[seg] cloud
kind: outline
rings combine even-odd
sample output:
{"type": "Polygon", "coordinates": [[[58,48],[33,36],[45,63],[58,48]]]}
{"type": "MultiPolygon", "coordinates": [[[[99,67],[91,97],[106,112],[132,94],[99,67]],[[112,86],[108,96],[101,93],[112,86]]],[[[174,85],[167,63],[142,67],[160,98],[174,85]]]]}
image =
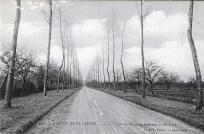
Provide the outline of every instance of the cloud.
{"type": "MultiPolygon", "coordinates": [[[[35,22],[21,22],[19,28],[19,30],[18,41],[22,42],[26,41],[26,42],[28,41],[33,42],[33,38],[38,39],[41,37],[43,37],[47,32],[48,26],[43,23],[35,22]]],[[[9,41],[12,39],[12,36],[14,24],[13,23],[11,24],[1,24],[0,31],[0,32],[4,34],[0,34],[1,42],[2,40],[9,41]]],[[[40,41],[39,39],[38,41],[40,41]]],[[[19,44],[21,44],[20,42],[19,44]]]]}
{"type": "Polygon", "coordinates": [[[168,39],[176,39],[184,32],[186,32],[188,22],[187,19],[187,15],[183,13],[178,13],[170,15],[167,16],[164,11],[153,11],[145,20],[145,34],[148,36],[164,37],[168,39]]]}
{"type": "MultiPolygon", "coordinates": [[[[177,72],[181,77],[183,79],[187,79],[189,76],[194,75],[194,70],[191,53],[186,34],[187,24],[187,13],[185,9],[186,4],[180,4],[184,7],[179,8],[172,4],[168,5],[166,2],[162,2],[163,4],[159,5],[153,2],[152,5],[153,9],[157,9],[150,13],[145,20],[144,29],[144,35],[145,42],[144,46],[145,50],[145,59],[149,60],[153,60],[164,66],[167,70],[177,72]],[[168,6],[171,6],[171,9],[176,11],[168,11],[168,6]]],[[[63,15],[66,20],[72,23],[72,40],[74,45],[77,49],[78,54],[78,58],[83,76],[85,76],[88,71],[90,66],[97,55],[102,55],[102,45],[105,45],[105,63],[107,63],[107,32],[105,22],[108,17],[114,12],[113,7],[115,7],[117,3],[107,2],[103,2],[99,4],[96,2],[68,2],[63,5],[63,15]]],[[[39,10],[33,10],[37,8],[46,8],[48,5],[42,2],[35,2],[25,1],[27,2],[22,2],[25,9],[22,15],[20,27],[19,31],[18,46],[24,46],[31,50],[38,57],[39,61],[46,63],[46,58],[48,38],[48,25],[45,21],[42,14],[39,10]]],[[[125,33],[124,45],[125,49],[124,58],[124,65],[126,70],[141,66],[140,41],[140,26],[139,17],[136,15],[135,2],[129,3],[121,2],[117,11],[119,24],[124,19],[120,16],[126,16],[127,20],[127,29],[125,33]]],[[[4,2],[2,3],[7,6],[2,6],[3,10],[2,14],[4,19],[0,25],[0,36],[2,42],[9,43],[12,41],[12,37],[15,15],[15,8],[11,3],[7,4],[4,2]]],[[[203,31],[200,27],[202,21],[200,15],[197,15],[204,9],[197,3],[196,13],[194,19],[194,28],[195,42],[197,49],[200,64],[201,72],[204,72],[204,59],[203,51],[204,51],[203,31]],[[199,20],[200,24],[196,22],[197,18],[199,20]]],[[[58,25],[53,25],[52,41],[51,48],[51,57],[57,64],[61,63],[62,56],[59,29],[58,25]]],[[[121,69],[120,63],[121,45],[121,37],[117,36],[115,41],[116,45],[116,68],[121,69]]],[[[110,73],[112,68],[112,39],[110,36],[110,73]]],[[[63,3],[66,1],[62,0],[58,3],[63,3]]],[[[68,29],[64,28],[65,32],[68,29]]]]}
{"type": "Polygon", "coordinates": [[[73,36],[75,44],[82,46],[97,45],[104,41],[103,40],[105,33],[104,28],[104,24],[103,26],[104,20],[102,19],[103,20],[93,19],[89,19],[78,23],[76,23],[72,26],[73,36]]]}
{"type": "MultiPolygon", "coordinates": [[[[145,55],[145,59],[146,61],[151,60],[158,63],[159,65],[163,66],[166,70],[174,72],[180,75],[181,79],[182,79],[186,81],[190,77],[195,75],[194,67],[191,52],[190,47],[188,42],[174,41],[168,41],[161,44],[162,47],[158,49],[146,48],[144,49],[145,55]]],[[[140,49],[137,47],[134,47],[126,49],[127,56],[126,61],[130,69],[136,67],[141,67],[141,62],[140,49]]],[[[203,47],[204,40],[200,41],[195,41],[196,46],[198,51],[198,56],[200,63],[201,72],[204,72],[204,61],[200,59],[203,58],[204,56],[203,52],[204,50],[204,45],[203,47]]]]}
{"type": "MultiPolygon", "coordinates": [[[[183,13],[178,12],[178,13],[167,15],[164,11],[156,10],[158,11],[154,11],[145,18],[144,25],[144,30],[145,46],[154,48],[156,47],[160,47],[161,43],[162,43],[168,40],[168,41],[179,40],[185,40],[186,36],[187,22],[187,15],[183,13]]],[[[130,35],[127,40],[130,40],[136,43],[140,42],[140,21],[138,16],[133,16],[127,21],[128,27],[127,33],[131,34],[130,35]]]]}

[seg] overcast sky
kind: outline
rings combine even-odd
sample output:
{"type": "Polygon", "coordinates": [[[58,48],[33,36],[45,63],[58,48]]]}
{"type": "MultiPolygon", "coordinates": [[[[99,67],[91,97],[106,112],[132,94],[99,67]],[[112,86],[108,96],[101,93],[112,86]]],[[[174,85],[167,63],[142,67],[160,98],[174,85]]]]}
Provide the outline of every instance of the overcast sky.
{"type": "MultiPolygon", "coordinates": [[[[126,29],[124,43],[125,50],[124,53],[124,57],[125,69],[129,71],[137,67],[141,67],[140,46],[140,25],[138,18],[139,3],[132,1],[80,1],[68,1],[64,0],[56,3],[57,5],[61,4],[64,28],[63,29],[64,33],[72,33],[71,37],[72,43],[77,50],[79,62],[83,77],[85,77],[91,65],[96,58],[97,54],[102,55],[102,49],[107,50],[107,21],[111,16],[116,16],[118,25],[117,30],[118,34],[116,38],[116,54],[118,58],[116,61],[116,68],[121,69],[119,62],[119,58],[121,51],[121,32],[122,22],[126,19],[126,29]]],[[[190,77],[195,75],[191,53],[186,33],[187,28],[188,10],[189,2],[185,1],[180,2],[164,1],[152,2],[145,2],[145,5],[148,15],[145,20],[144,28],[145,42],[144,46],[145,56],[145,60],[152,60],[168,70],[179,74],[180,78],[186,81],[190,77]]],[[[40,8],[46,9],[46,4],[41,0],[22,0],[22,15],[19,32],[18,47],[24,47],[33,52],[41,63],[45,63],[48,33],[48,25],[43,16],[40,10],[40,8]]],[[[0,35],[1,45],[11,43],[15,16],[15,0],[0,0],[0,35]]],[[[204,2],[195,2],[194,9],[194,13],[193,34],[200,64],[201,72],[204,73],[204,2]]],[[[61,63],[62,56],[59,32],[59,17],[54,14],[54,22],[52,38],[51,55],[52,60],[57,64],[61,63]]],[[[105,51],[105,58],[107,55],[107,51],[105,51]]]]}

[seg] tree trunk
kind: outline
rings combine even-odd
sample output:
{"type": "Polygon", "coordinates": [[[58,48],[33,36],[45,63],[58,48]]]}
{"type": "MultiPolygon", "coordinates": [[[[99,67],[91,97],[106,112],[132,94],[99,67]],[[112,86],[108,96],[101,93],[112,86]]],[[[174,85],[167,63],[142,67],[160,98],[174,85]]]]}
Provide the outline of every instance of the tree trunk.
{"type": "Polygon", "coordinates": [[[139,89],[141,85],[141,81],[139,80],[138,80],[138,85],[139,89]]]}
{"type": "Polygon", "coordinates": [[[104,46],[103,48],[103,88],[105,88],[105,70],[104,57],[104,46]]]}
{"type": "Polygon", "coordinates": [[[98,55],[97,57],[97,64],[96,62],[97,66],[97,75],[99,87],[100,87],[100,73],[99,60],[98,55]]]}
{"type": "Polygon", "coordinates": [[[77,58],[77,88],[79,85],[80,77],[80,73],[78,60],[77,58]]]}
{"type": "Polygon", "coordinates": [[[63,60],[62,63],[59,69],[58,75],[57,88],[57,92],[59,92],[60,79],[61,75],[61,71],[63,64],[63,60]]]}
{"type": "Polygon", "coordinates": [[[70,65],[69,56],[69,47],[67,45],[67,75],[68,73],[67,78],[67,88],[70,88],[70,84],[69,77],[70,73],[69,75],[69,63],[70,65]]]}
{"type": "Polygon", "coordinates": [[[14,80],[15,66],[16,50],[17,46],[17,42],[19,27],[21,15],[21,2],[20,0],[16,0],[17,5],[16,10],[16,17],[14,29],[13,39],[12,44],[11,59],[9,65],[9,71],[7,83],[6,88],[6,90],[4,102],[4,108],[10,108],[11,106],[11,94],[13,93],[11,93],[14,86],[14,80]]]}
{"type": "Polygon", "coordinates": [[[145,74],[144,59],[144,48],[143,50],[144,44],[143,29],[143,0],[141,0],[141,14],[140,18],[141,24],[141,50],[142,64],[142,87],[143,93],[142,97],[145,98],[146,97],[145,86],[145,74]]]}
{"type": "Polygon", "coordinates": [[[49,16],[49,30],[48,41],[47,56],[46,68],[44,82],[44,91],[43,89],[44,93],[43,93],[45,97],[47,94],[47,85],[48,81],[49,69],[50,55],[50,51],[51,41],[52,27],[52,0],[49,0],[49,7],[50,11],[49,16]]]}
{"type": "MultiPolygon", "coordinates": [[[[71,57],[70,57],[70,70],[69,70],[69,74],[70,74],[70,82],[69,83],[70,83],[70,88],[72,88],[72,62],[71,62],[71,57]]],[[[71,56],[71,55],[70,55],[71,56]]]]}
{"type": "Polygon", "coordinates": [[[110,50],[109,46],[110,48],[109,39],[109,29],[108,31],[108,56],[107,54],[108,58],[107,64],[107,68],[108,82],[108,88],[110,88],[110,79],[109,66],[109,62],[110,58],[109,60],[110,56],[109,58],[110,54],[109,56],[109,48],[110,50]]]}
{"type": "Polygon", "coordinates": [[[62,75],[62,90],[64,90],[65,78],[65,73],[64,75],[65,71],[65,49],[63,36],[62,31],[62,20],[61,13],[61,9],[59,6],[59,10],[60,24],[60,33],[61,41],[63,56],[63,65],[62,63],[63,71],[64,71],[62,75]]]}
{"type": "Polygon", "coordinates": [[[27,94],[27,92],[25,88],[26,84],[26,78],[23,78],[23,83],[22,81],[21,89],[20,96],[22,96],[26,94],[27,94]]]}
{"type": "Polygon", "coordinates": [[[154,96],[153,87],[153,83],[150,83],[150,88],[151,96],[154,96]]]}
{"type": "Polygon", "coordinates": [[[113,66],[112,64],[113,68],[113,88],[115,89],[116,76],[115,75],[115,38],[114,40],[115,37],[113,32],[113,36],[112,34],[113,38],[112,36],[113,40],[112,38],[113,42],[113,52],[112,50],[113,56],[113,62],[112,60],[113,64],[112,62],[113,66]]]}
{"type": "Polygon", "coordinates": [[[69,88],[72,88],[72,77],[71,79],[72,76],[71,71],[72,73],[71,69],[72,71],[72,62],[71,58],[72,54],[71,45],[72,38],[71,34],[72,36],[71,32],[72,34],[71,29],[70,27],[70,35],[69,33],[70,37],[70,46],[68,48],[68,53],[69,57],[68,55],[69,63],[68,61],[69,71],[69,88]]]}
{"type": "Polygon", "coordinates": [[[193,59],[194,65],[196,76],[197,86],[198,90],[198,94],[197,98],[196,107],[195,109],[197,110],[201,110],[203,106],[203,91],[201,87],[202,78],[200,68],[198,59],[196,50],[192,34],[192,30],[193,16],[193,7],[194,1],[192,0],[190,2],[188,15],[189,19],[189,24],[187,32],[187,35],[191,50],[193,59]]]}
{"type": "Polygon", "coordinates": [[[166,92],[168,92],[170,88],[170,83],[167,83],[166,86],[166,92]]]}
{"type": "Polygon", "coordinates": [[[8,72],[6,72],[6,76],[5,76],[3,81],[0,87],[0,98],[3,99],[5,95],[5,89],[8,77],[8,72]]]}
{"type": "MultiPolygon", "coordinates": [[[[123,45],[121,47],[122,51],[121,52],[121,56],[120,60],[122,71],[124,81],[124,85],[127,85],[126,84],[126,80],[124,67],[123,63],[123,59],[124,45],[124,38],[125,30],[125,26],[124,24],[124,29],[122,35],[122,41],[121,45],[123,45]]],[[[125,86],[123,87],[124,89],[124,93],[126,91],[125,88],[125,86]]]]}
{"type": "Polygon", "coordinates": [[[64,91],[65,85],[65,55],[63,56],[64,58],[63,57],[64,60],[63,69],[62,82],[62,91],[64,91]]]}
{"type": "Polygon", "coordinates": [[[100,59],[99,62],[99,73],[100,77],[99,86],[101,89],[102,85],[102,80],[103,82],[102,76],[101,63],[100,59]]]}
{"type": "Polygon", "coordinates": [[[21,87],[22,91],[25,87],[26,81],[26,78],[23,78],[23,81],[21,87]]]}
{"type": "Polygon", "coordinates": [[[75,50],[73,50],[72,60],[73,62],[73,82],[72,85],[73,83],[73,88],[75,88],[75,50]]]}

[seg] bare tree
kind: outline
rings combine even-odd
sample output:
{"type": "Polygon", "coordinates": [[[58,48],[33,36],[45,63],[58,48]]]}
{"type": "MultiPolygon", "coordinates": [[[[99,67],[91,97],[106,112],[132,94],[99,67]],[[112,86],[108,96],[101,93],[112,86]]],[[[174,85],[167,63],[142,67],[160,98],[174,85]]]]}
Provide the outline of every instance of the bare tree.
{"type": "Polygon", "coordinates": [[[114,26],[114,22],[112,22],[112,46],[113,44],[112,53],[112,64],[113,78],[113,88],[115,89],[116,76],[115,71],[115,35],[114,26]]]}
{"type": "Polygon", "coordinates": [[[143,13],[143,0],[141,0],[141,8],[140,17],[141,31],[141,50],[142,64],[142,85],[143,93],[142,97],[145,98],[146,95],[145,90],[145,74],[144,59],[144,41],[143,26],[143,20],[144,20],[143,16],[144,18],[143,13]]]}
{"type": "Polygon", "coordinates": [[[161,71],[161,69],[156,63],[149,61],[147,62],[146,63],[146,79],[150,86],[149,90],[150,90],[152,96],[154,96],[153,87],[155,82],[159,76],[159,75],[161,71]]]}
{"type": "Polygon", "coordinates": [[[93,77],[92,75],[93,78],[93,81],[97,81],[97,70],[95,64],[93,64],[92,70],[93,68],[92,73],[93,77]]]}
{"type": "Polygon", "coordinates": [[[70,67],[68,68],[70,68],[69,72],[70,76],[70,87],[73,88],[72,74],[72,62],[73,64],[71,57],[72,59],[72,51],[70,54],[70,67]]]}
{"type": "MultiPolygon", "coordinates": [[[[0,55],[0,58],[1,62],[6,66],[2,67],[1,66],[1,71],[5,72],[3,73],[8,73],[9,69],[9,64],[11,61],[11,56],[8,49],[7,51],[6,49],[5,53],[4,51],[2,55],[0,55]]],[[[17,53],[15,54],[17,55],[17,53]]],[[[17,57],[18,56],[16,56],[16,57],[17,57]]],[[[15,59],[16,61],[16,58],[15,59]]]]}
{"type": "Polygon", "coordinates": [[[24,89],[29,76],[34,70],[34,69],[36,66],[34,60],[34,58],[32,54],[27,55],[24,51],[23,54],[19,56],[20,55],[17,55],[16,66],[17,66],[16,69],[17,67],[16,71],[18,76],[23,82],[22,81],[21,89],[24,89]]]}
{"type": "MultiPolygon", "coordinates": [[[[78,55],[76,50],[76,56],[75,60],[76,64],[75,66],[76,70],[76,80],[79,81],[79,74],[80,76],[79,72],[80,74],[79,68],[79,64],[77,56],[78,55]]],[[[78,84],[78,83],[77,82],[77,84],[78,84]]]]}
{"type": "Polygon", "coordinates": [[[103,81],[102,75],[102,70],[103,72],[102,68],[103,70],[103,66],[100,65],[102,65],[101,62],[101,58],[99,56],[99,63],[98,61],[99,69],[99,73],[100,77],[99,86],[101,89],[103,81]]]}
{"type": "Polygon", "coordinates": [[[77,61],[77,81],[80,81],[80,76],[79,63],[77,59],[77,61]]]}
{"type": "Polygon", "coordinates": [[[49,29],[48,40],[47,55],[46,69],[44,81],[44,89],[43,90],[44,92],[43,93],[45,97],[47,94],[47,86],[48,80],[49,70],[50,56],[50,50],[51,42],[52,28],[52,0],[48,0],[49,2],[49,29]]]}
{"type": "Polygon", "coordinates": [[[58,66],[53,62],[51,62],[49,68],[49,77],[48,86],[49,84],[50,88],[55,89],[57,85],[56,82],[57,84],[58,72],[58,66]]]}
{"type": "Polygon", "coordinates": [[[0,68],[3,75],[3,82],[1,83],[0,90],[0,97],[3,98],[5,94],[4,90],[6,87],[8,77],[9,69],[9,63],[11,59],[10,53],[8,51],[4,51],[2,55],[0,55],[0,61],[6,66],[3,66],[0,68]]]}
{"type": "Polygon", "coordinates": [[[197,98],[196,107],[195,109],[197,110],[201,110],[203,106],[203,89],[201,87],[202,78],[200,68],[198,59],[196,50],[192,34],[193,17],[193,10],[194,0],[191,0],[190,2],[188,15],[189,19],[188,17],[189,25],[187,31],[187,35],[191,50],[193,59],[194,65],[196,76],[197,86],[198,90],[198,94],[197,98]]]}
{"type": "Polygon", "coordinates": [[[122,75],[119,70],[114,71],[116,72],[116,77],[117,89],[119,89],[119,81],[121,80],[122,76],[122,75]]]}
{"type": "Polygon", "coordinates": [[[145,64],[144,49],[144,21],[147,15],[149,14],[147,10],[145,10],[145,13],[143,8],[144,4],[144,0],[141,0],[140,3],[140,16],[139,14],[140,18],[140,22],[141,34],[141,50],[142,66],[142,88],[143,92],[142,96],[144,99],[146,95],[145,86],[145,64]]]}
{"type": "Polygon", "coordinates": [[[16,8],[16,18],[15,22],[13,38],[12,45],[12,51],[10,52],[12,52],[11,56],[12,54],[11,60],[9,64],[10,65],[9,68],[8,78],[6,88],[5,98],[4,101],[4,106],[2,107],[6,108],[10,108],[11,106],[11,94],[14,82],[15,65],[16,52],[17,44],[18,35],[19,27],[21,16],[21,2],[20,0],[16,0],[17,5],[16,8]]]}
{"type": "MultiPolygon", "coordinates": [[[[62,90],[64,90],[65,86],[65,75],[66,71],[65,70],[66,66],[64,65],[66,65],[65,60],[65,52],[63,52],[63,58],[64,60],[63,69],[62,82],[62,90]]],[[[63,51],[65,51],[64,49],[63,51]]]]}
{"type": "Polygon", "coordinates": [[[110,43],[109,45],[110,41],[110,38],[109,33],[110,35],[109,26],[108,29],[108,42],[107,45],[108,45],[107,49],[108,47],[107,54],[108,52],[107,57],[107,66],[106,71],[107,69],[108,82],[108,86],[110,89],[110,77],[109,68],[110,56],[109,52],[110,48],[110,43]]]}
{"type": "MultiPolygon", "coordinates": [[[[123,78],[124,82],[124,85],[126,85],[126,82],[125,71],[123,63],[123,59],[124,47],[124,38],[126,26],[126,20],[124,20],[123,28],[122,33],[122,37],[121,41],[122,39],[121,44],[121,55],[120,60],[122,71],[123,78]]],[[[124,90],[125,92],[125,88],[124,86],[124,90]]]]}
{"type": "Polygon", "coordinates": [[[97,71],[97,75],[99,86],[100,88],[100,60],[98,54],[96,60],[97,71]]]}
{"type": "Polygon", "coordinates": [[[133,73],[134,75],[134,81],[135,79],[139,88],[141,86],[142,76],[142,68],[136,68],[133,73]]]}
{"type": "MultiPolygon", "coordinates": [[[[61,65],[59,69],[58,78],[57,91],[59,91],[59,84],[60,82],[61,70],[63,66],[63,70],[65,73],[65,52],[64,39],[62,31],[62,18],[61,7],[59,7],[58,12],[59,10],[59,14],[60,28],[60,35],[61,39],[62,53],[63,51],[62,55],[63,57],[61,65]]],[[[64,90],[64,82],[65,76],[63,72],[62,81],[62,90],[64,90]]]]}
{"type": "MultiPolygon", "coordinates": [[[[25,85],[29,77],[35,69],[36,66],[34,62],[34,58],[32,54],[30,53],[26,53],[28,52],[24,50],[26,49],[21,48],[23,49],[18,49],[16,53],[15,64],[15,77],[23,81],[22,82],[21,88],[23,90],[25,87],[25,85]]],[[[9,64],[10,60],[11,62],[11,56],[8,49],[0,56],[1,61],[4,65],[1,69],[5,75],[3,82],[1,85],[1,91],[2,91],[4,87],[5,89],[5,85],[7,81],[8,76],[9,64]]]]}
{"type": "Polygon", "coordinates": [[[70,79],[69,81],[70,77],[70,73],[69,71],[70,67],[69,69],[70,65],[69,66],[70,62],[70,49],[68,44],[67,47],[67,66],[68,80],[68,88],[70,88],[70,79]]]}
{"type": "Polygon", "coordinates": [[[5,75],[4,73],[4,76],[2,77],[4,77],[2,82],[0,86],[0,97],[2,100],[5,94],[4,90],[7,82],[8,77],[8,73],[7,71],[5,75]]]}
{"type": "Polygon", "coordinates": [[[103,68],[102,66],[103,70],[103,88],[105,88],[105,80],[106,82],[105,75],[105,67],[104,54],[104,45],[103,47],[103,57],[102,64],[103,68]]]}
{"type": "MultiPolygon", "coordinates": [[[[35,75],[36,67],[37,67],[34,61],[35,60],[34,57],[31,53],[27,53],[26,49],[23,48],[21,49],[18,48],[16,53],[15,64],[15,69],[14,67],[15,73],[15,79],[20,80],[22,81],[21,86],[21,92],[18,92],[19,94],[22,93],[27,90],[27,88],[26,86],[30,84],[29,81],[29,79],[33,77],[30,77],[35,75]]],[[[3,83],[1,85],[1,93],[0,97],[3,97],[5,94],[5,88],[8,76],[9,64],[9,63],[11,60],[11,54],[8,52],[11,50],[5,50],[2,55],[0,55],[1,62],[3,63],[1,70],[4,74],[5,75],[4,78],[3,83]]],[[[16,90],[12,90],[15,92],[16,92],[16,90]]],[[[31,88],[30,92],[32,90],[31,88]]],[[[15,88],[15,85],[14,86],[15,88]]]]}
{"type": "Polygon", "coordinates": [[[61,70],[63,66],[64,63],[62,59],[62,62],[59,68],[58,75],[57,90],[58,93],[59,91],[60,80],[61,74],[61,70]]]}
{"type": "Polygon", "coordinates": [[[73,51],[72,56],[72,65],[73,79],[73,84],[72,82],[74,88],[76,83],[75,82],[76,74],[76,70],[75,65],[76,67],[75,58],[76,54],[75,56],[76,52],[75,54],[75,49],[76,48],[72,47],[73,51]]]}
{"type": "Polygon", "coordinates": [[[71,28],[70,30],[70,34],[68,35],[70,35],[70,39],[69,52],[70,52],[69,55],[70,60],[69,61],[69,71],[70,79],[69,84],[70,82],[70,88],[72,88],[72,53],[73,55],[72,49],[72,45],[71,47],[72,43],[71,45],[72,38],[71,34],[72,36],[71,32],[71,28]]]}
{"type": "Polygon", "coordinates": [[[194,77],[190,77],[187,83],[188,85],[189,90],[190,89],[193,88],[193,91],[196,91],[196,86],[197,86],[196,82],[196,78],[194,77]]]}
{"type": "Polygon", "coordinates": [[[176,83],[174,82],[178,81],[179,78],[178,75],[177,75],[174,73],[169,72],[164,70],[162,70],[161,73],[161,75],[158,81],[162,82],[165,86],[164,88],[165,92],[168,92],[170,89],[173,83],[176,83]]]}

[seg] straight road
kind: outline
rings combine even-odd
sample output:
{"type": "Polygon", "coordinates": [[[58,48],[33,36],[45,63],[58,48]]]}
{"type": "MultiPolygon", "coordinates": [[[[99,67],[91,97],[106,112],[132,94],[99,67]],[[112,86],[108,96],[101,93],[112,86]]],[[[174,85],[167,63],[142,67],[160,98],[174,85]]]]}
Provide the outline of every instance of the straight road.
{"type": "Polygon", "coordinates": [[[43,118],[43,119],[26,133],[53,134],[109,134],[202,134],[203,132],[188,125],[180,121],[168,116],[161,114],[125,100],[116,97],[100,91],[85,87],[76,94],[70,98],[66,100],[52,111],[52,112],[43,118]]]}

